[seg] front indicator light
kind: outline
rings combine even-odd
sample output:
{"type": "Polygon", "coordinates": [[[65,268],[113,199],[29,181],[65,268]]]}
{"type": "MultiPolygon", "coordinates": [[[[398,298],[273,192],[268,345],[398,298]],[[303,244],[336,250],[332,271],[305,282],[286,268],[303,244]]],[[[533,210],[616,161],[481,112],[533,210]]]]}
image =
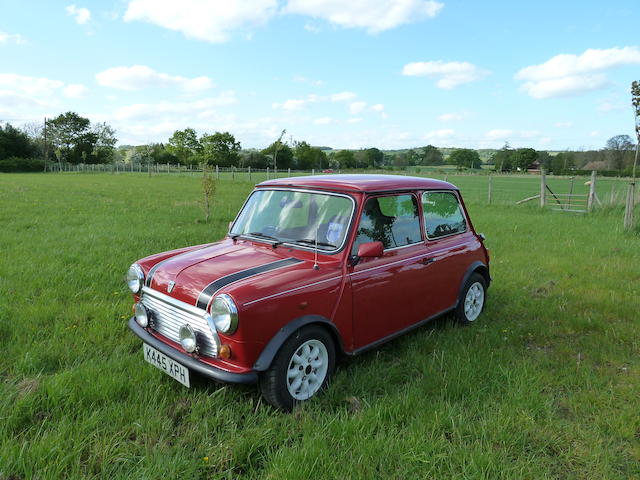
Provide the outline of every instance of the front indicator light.
{"type": "Polygon", "coordinates": [[[220,348],[219,353],[219,357],[223,359],[229,359],[231,356],[231,350],[229,345],[225,344],[223,344],[220,348]]]}

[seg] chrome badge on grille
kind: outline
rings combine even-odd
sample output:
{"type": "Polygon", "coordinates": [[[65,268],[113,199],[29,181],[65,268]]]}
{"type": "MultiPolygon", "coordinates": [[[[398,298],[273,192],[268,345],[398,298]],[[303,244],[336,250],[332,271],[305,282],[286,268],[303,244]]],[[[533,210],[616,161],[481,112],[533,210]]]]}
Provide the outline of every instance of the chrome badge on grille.
{"type": "Polygon", "coordinates": [[[175,283],[174,281],[170,281],[168,284],[167,291],[169,293],[171,293],[175,285],[175,283]]]}

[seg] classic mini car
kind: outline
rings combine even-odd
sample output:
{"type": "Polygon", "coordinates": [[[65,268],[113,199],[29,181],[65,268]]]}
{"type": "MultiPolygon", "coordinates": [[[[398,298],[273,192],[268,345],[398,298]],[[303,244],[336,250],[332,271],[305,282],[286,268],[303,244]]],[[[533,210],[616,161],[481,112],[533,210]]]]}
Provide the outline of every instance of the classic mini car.
{"type": "Polygon", "coordinates": [[[131,265],[126,278],[135,300],[134,313],[128,327],[143,340],[143,358],[188,387],[194,372],[217,381],[233,383],[259,383],[264,398],[273,405],[286,411],[324,389],[340,356],[358,354],[410,330],[450,310],[463,325],[475,322],[483,309],[490,280],[488,253],[483,244],[483,236],[474,230],[458,189],[450,183],[426,178],[379,175],[332,175],[275,179],[258,184],[247,200],[223,240],[149,256],[131,265]]]}

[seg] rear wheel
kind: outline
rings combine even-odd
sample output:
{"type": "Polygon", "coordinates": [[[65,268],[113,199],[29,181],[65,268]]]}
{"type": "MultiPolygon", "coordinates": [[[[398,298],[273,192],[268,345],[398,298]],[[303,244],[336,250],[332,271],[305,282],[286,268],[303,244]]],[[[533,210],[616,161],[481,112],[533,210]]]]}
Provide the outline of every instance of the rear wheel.
{"type": "Polygon", "coordinates": [[[467,281],[463,290],[456,309],[455,314],[457,321],[464,325],[470,325],[479,317],[484,307],[486,298],[486,281],[482,275],[474,272],[467,281]]]}
{"type": "Polygon", "coordinates": [[[263,373],[260,379],[260,387],[265,400],[272,405],[283,410],[290,411],[297,403],[310,399],[325,388],[335,367],[335,346],[330,334],[324,328],[315,325],[301,328],[286,340],[276,355],[269,369],[263,373]]]}

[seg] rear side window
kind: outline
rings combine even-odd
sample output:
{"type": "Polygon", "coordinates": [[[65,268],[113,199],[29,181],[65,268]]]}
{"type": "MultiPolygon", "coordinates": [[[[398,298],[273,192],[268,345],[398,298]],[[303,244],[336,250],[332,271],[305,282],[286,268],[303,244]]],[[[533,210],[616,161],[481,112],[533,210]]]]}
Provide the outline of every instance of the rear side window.
{"type": "Polygon", "coordinates": [[[422,201],[426,234],[429,239],[434,239],[464,232],[468,228],[457,197],[454,193],[448,192],[425,192],[422,197],[422,201]]]}
{"type": "Polygon", "coordinates": [[[416,199],[413,195],[395,195],[383,197],[376,197],[368,199],[364,206],[352,252],[356,253],[360,244],[373,241],[381,241],[386,249],[401,247],[422,241],[418,213],[418,205],[416,199]]]}

